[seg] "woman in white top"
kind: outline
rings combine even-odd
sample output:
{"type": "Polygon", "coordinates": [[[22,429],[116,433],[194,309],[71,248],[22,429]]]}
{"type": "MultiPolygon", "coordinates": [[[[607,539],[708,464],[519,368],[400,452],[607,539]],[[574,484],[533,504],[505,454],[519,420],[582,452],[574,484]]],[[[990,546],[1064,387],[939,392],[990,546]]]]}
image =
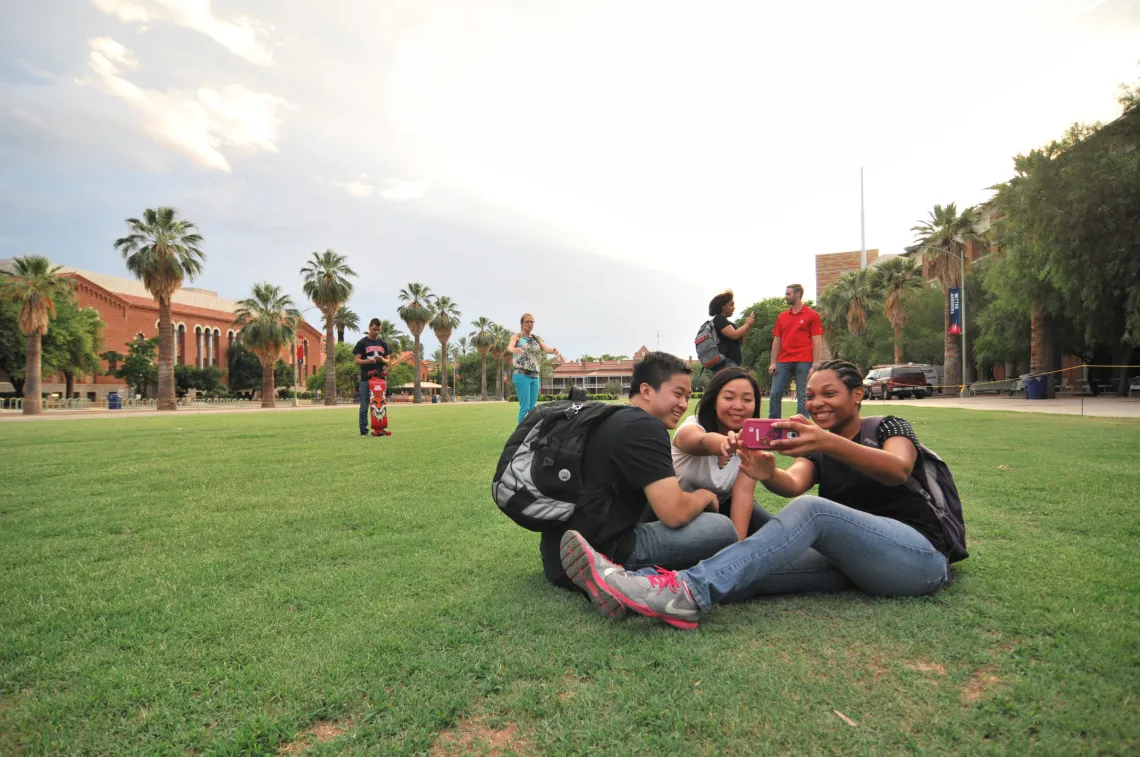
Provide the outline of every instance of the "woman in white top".
{"type": "Polygon", "coordinates": [[[674,467],[683,491],[706,489],[717,493],[720,498],[720,513],[728,513],[737,531],[739,539],[744,539],[759,528],[773,516],[755,502],[756,481],[747,475],[739,475],[740,459],[736,454],[728,454],[728,432],[740,432],[745,419],[759,417],[760,389],[756,379],[746,370],[738,366],[717,371],[700,402],[696,413],[681,424],[674,436],[672,454],[674,467]]]}

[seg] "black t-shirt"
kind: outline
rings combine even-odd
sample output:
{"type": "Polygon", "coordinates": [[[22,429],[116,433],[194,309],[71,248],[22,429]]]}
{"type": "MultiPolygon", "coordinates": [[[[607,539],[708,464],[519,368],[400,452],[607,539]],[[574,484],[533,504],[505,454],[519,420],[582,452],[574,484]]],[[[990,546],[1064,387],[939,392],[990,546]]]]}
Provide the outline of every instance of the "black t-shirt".
{"type": "MultiPolygon", "coordinates": [[[[371,339],[366,336],[358,341],[353,349],[353,354],[359,356],[363,359],[368,359],[378,356],[386,359],[390,353],[387,343],[382,339],[371,339]]],[[[361,372],[361,381],[368,381],[370,372],[374,370],[386,371],[386,363],[371,363],[360,366],[361,372]]]]}
{"type": "Polygon", "coordinates": [[[627,560],[635,548],[635,528],[649,504],[643,487],[659,480],[675,476],[672,460],[669,434],[663,423],[640,408],[630,407],[621,409],[602,422],[590,435],[584,451],[583,468],[584,484],[592,490],[613,485],[614,491],[609,508],[583,506],[576,509],[564,528],[543,533],[540,545],[545,574],[554,583],[568,585],[559,555],[559,543],[566,529],[578,530],[594,548],[619,564],[627,560]]]}
{"type": "Polygon", "coordinates": [[[727,359],[733,361],[738,365],[742,365],[742,361],[741,340],[730,338],[723,333],[724,328],[733,324],[724,315],[716,315],[713,320],[713,324],[719,339],[719,352],[727,359]]]}
{"type": "MultiPolygon", "coordinates": [[[[888,486],[878,482],[839,460],[816,452],[807,458],[815,465],[820,497],[874,515],[893,519],[910,526],[927,538],[936,549],[946,554],[947,546],[938,518],[922,496],[902,486],[888,486]]],[[[902,436],[910,440],[917,446],[918,440],[909,421],[893,416],[885,416],[878,427],[878,440],[880,448],[889,437],[902,436]]],[[[916,460],[913,475],[922,480],[922,458],[920,454],[916,460]]],[[[862,431],[851,440],[858,444],[862,444],[862,431]]]]}

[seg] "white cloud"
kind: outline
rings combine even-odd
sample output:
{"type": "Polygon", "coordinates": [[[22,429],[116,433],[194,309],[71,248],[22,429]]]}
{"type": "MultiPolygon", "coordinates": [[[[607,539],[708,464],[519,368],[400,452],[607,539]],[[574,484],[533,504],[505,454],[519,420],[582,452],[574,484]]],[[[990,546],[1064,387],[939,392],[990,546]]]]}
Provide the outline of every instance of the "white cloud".
{"type": "Polygon", "coordinates": [[[90,0],[98,9],[106,13],[118,16],[122,21],[142,26],[155,21],[167,21],[203,33],[235,54],[257,65],[265,66],[272,64],[272,54],[267,43],[272,27],[247,17],[238,17],[224,21],[212,13],[210,0],[90,0]]]}
{"type": "Polygon", "coordinates": [[[144,129],[155,137],[188,154],[200,165],[215,170],[228,172],[232,169],[222,150],[227,147],[242,151],[258,151],[277,152],[277,139],[280,121],[279,111],[290,106],[285,100],[276,96],[252,91],[238,84],[227,85],[218,89],[203,87],[194,92],[172,90],[164,92],[144,89],[122,77],[122,69],[138,69],[138,63],[128,48],[107,36],[89,40],[91,50],[89,64],[96,77],[87,81],[128,102],[142,113],[144,129]]]}
{"type": "Polygon", "coordinates": [[[387,187],[379,193],[382,199],[392,202],[403,202],[418,199],[424,196],[427,191],[427,183],[423,181],[413,181],[398,179],[386,179],[387,187]]]}
{"type": "Polygon", "coordinates": [[[421,198],[427,193],[427,182],[398,179],[384,179],[385,187],[378,191],[376,185],[371,183],[367,174],[363,172],[358,179],[350,181],[328,181],[318,176],[319,183],[342,190],[352,197],[365,198],[376,196],[387,202],[405,202],[421,198]]]}

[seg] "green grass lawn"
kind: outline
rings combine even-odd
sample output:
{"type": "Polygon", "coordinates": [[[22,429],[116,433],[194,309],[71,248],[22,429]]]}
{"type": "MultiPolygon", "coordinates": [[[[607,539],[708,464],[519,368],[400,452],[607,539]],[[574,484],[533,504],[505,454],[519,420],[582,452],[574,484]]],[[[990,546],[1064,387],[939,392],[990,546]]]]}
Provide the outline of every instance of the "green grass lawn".
{"type": "Polygon", "coordinates": [[[0,754],[455,754],[883,754],[887,753],[1134,754],[1140,751],[1139,470],[1140,422],[922,408],[902,409],[924,441],[951,462],[963,497],[972,557],[959,566],[955,585],[930,598],[883,601],[856,594],[770,598],[716,609],[695,633],[679,632],[639,617],[616,624],[594,614],[583,597],[548,587],[540,572],[536,537],[499,514],[488,494],[493,466],[516,416],[514,405],[394,407],[391,439],[358,438],[354,410],[199,415],[0,425],[0,754]]]}

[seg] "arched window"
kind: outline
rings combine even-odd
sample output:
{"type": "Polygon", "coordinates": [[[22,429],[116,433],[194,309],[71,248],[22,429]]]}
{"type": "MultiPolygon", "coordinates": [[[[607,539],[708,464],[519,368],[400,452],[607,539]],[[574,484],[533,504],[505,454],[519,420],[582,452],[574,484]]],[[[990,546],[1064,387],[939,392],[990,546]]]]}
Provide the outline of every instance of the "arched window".
{"type": "Polygon", "coordinates": [[[196,346],[195,367],[199,368],[203,368],[204,335],[203,330],[201,326],[195,326],[196,346]]]}
{"type": "Polygon", "coordinates": [[[180,323],[177,327],[175,338],[175,363],[181,365],[185,365],[185,341],[186,329],[185,325],[180,323]]]}

